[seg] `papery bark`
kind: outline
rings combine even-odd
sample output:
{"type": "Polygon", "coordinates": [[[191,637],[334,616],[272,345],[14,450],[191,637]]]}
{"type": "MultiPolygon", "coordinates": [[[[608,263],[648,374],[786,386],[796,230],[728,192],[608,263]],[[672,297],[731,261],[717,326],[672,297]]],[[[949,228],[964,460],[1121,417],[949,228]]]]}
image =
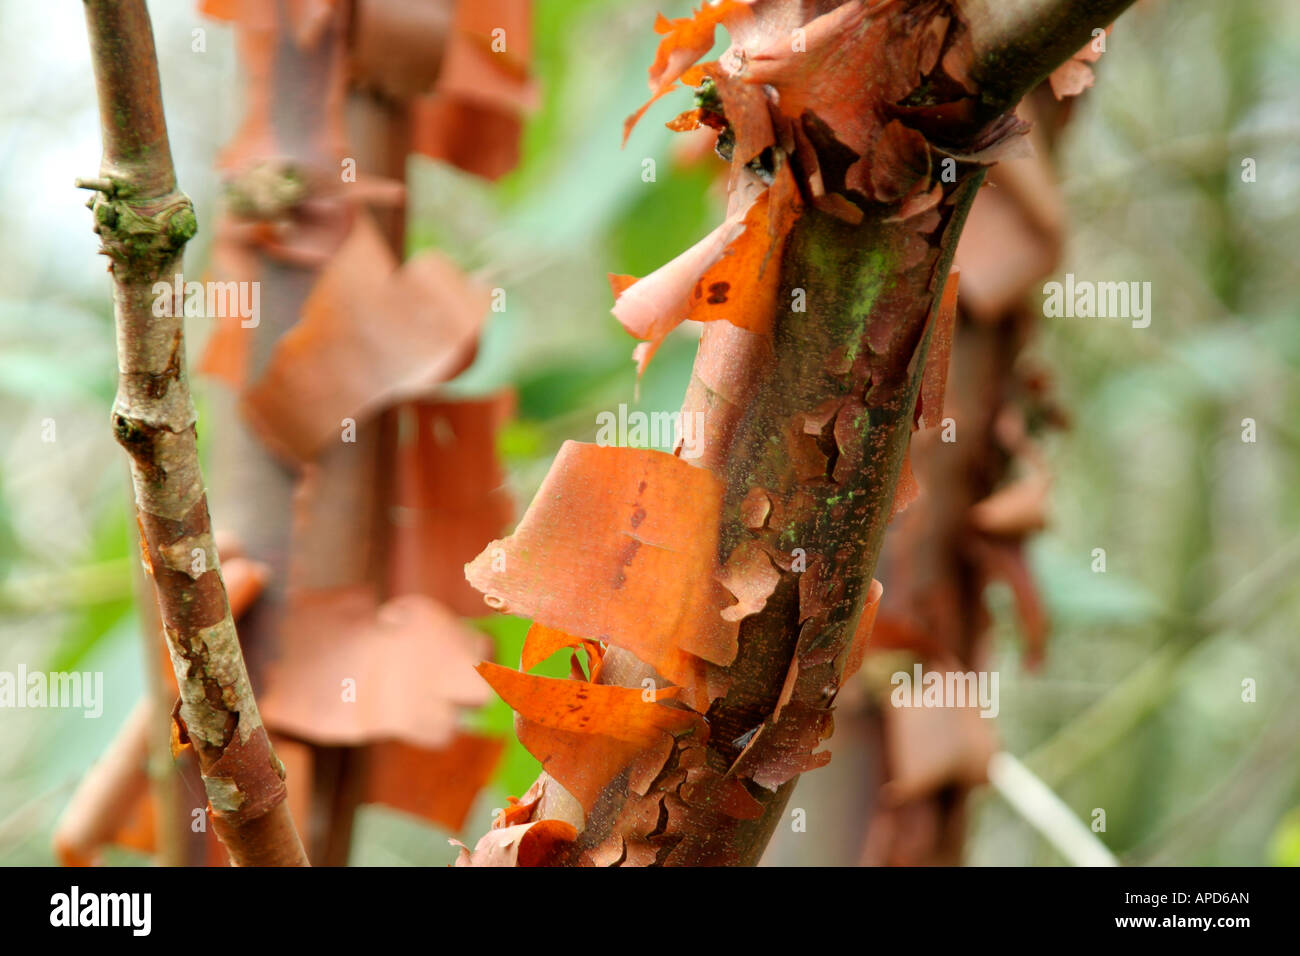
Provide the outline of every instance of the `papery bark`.
{"type": "MultiPolygon", "coordinates": [[[[595,798],[565,794],[566,766],[550,767],[527,804],[502,824],[563,820],[579,830],[568,847],[550,847],[539,865],[721,865],[755,863],[780,820],[798,775],[827,763],[833,704],[850,665],[860,661],[878,592],[868,590],[888,519],[914,495],[906,455],[912,430],[935,415],[935,387],[919,405],[923,383],[943,380],[925,371],[948,273],[966,212],[990,164],[1025,128],[1000,108],[992,113],[969,77],[981,63],[963,3],[930,1],[802,5],[761,2],[707,8],[695,18],[658,26],[667,36],[650,77],[656,99],[680,76],[693,85],[709,81],[675,129],[700,123],[722,129],[732,168],[729,223],[746,222],[643,280],[614,276],[618,319],[647,342],[637,352],[642,367],[663,335],[683,318],[713,319],[703,333],[683,413],[704,416],[703,455],[691,463],[714,474],[723,488],[720,522],[695,522],[716,549],[717,576],[737,597],[738,652],[709,662],[703,680],[683,688],[677,700],[707,699],[704,730],[677,735],[652,780],[641,763],[605,768],[609,782],[595,798]],[[734,43],[720,64],[689,68],[708,47],[717,20],[730,29],[734,43]],[[765,555],[777,578],[761,587],[738,567],[763,573],[752,554],[765,555]],[[775,294],[755,298],[751,288],[775,281],[775,294]],[[727,314],[735,299],[748,311],[727,314]],[[770,307],[770,322],[753,312],[770,307]]],[[[468,570],[494,606],[528,608],[545,628],[582,626],[581,601],[531,601],[521,580],[580,541],[581,529],[563,527],[563,509],[581,491],[535,500],[527,545],[517,544],[523,570],[487,568],[494,547],[511,554],[511,540],[493,544],[468,570]]],[[[665,684],[621,619],[605,619],[607,631],[574,635],[608,643],[595,682],[630,687],[665,684]]],[[[633,529],[645,515],[635,505],[649,478],[622,491],[633,529]]],[[[644,569],[631,547],[612,587],[644,569]]],[[[586,600],[599,603],[609,585],[597,578],[586,600]]],[[[712,630],[716,622],[699,619],[695,632],[712,630]]],[[[1084,41],[1070,38],[1064,49],[1071,55],[1084,41]]]]}

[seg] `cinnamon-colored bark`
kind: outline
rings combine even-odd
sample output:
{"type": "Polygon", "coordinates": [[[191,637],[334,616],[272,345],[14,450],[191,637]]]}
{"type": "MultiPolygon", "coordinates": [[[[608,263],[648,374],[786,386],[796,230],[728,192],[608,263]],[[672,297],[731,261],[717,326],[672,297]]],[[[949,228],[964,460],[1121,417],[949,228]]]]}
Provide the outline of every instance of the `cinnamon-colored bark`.
{"type": "MultiPolygon", "coordinates": [[[[724,486],[720,522],[699,521],[697,534],[716,534],[718,574],[741,602],[722,616],[740,623],[735,657],[708,657],[706,686],[686,686],[666,707],[706,698],[703,728],[679,735],[651,781],[638,757],[594,796],[566,793],[564,782],[582,775],[558,755],[563,738],[536,733],[545,716],[533,707],[520,724],[549,771],[497,826],[556,820],[575,826],[576,835],[533,865],[743,865],[756,863],[782,815],[799,773],[824,765],[834,700],[850,664],[861,659],[872,575],[890,515],[913,494],[905,457],[913,428],[937,409],[918,406],[942,291],[967,209],[997,151],[1024,128],[1006,112],[1049,69],[1091,37],[1090,13],[1109,21],[1126,3],[1092,3],[1058,19],[1046,55],[1031,38],[1021,53],[1004,47],[983,4],[931,0],[807,4],[726,2],[659,27],[667,35],[650,76],[655,98],[680,78],[700,88],[696,108],[673,127],[713,126],[732,166],[729,218],[716,234],[646,280],[612,277],[620,322],[642,339],[641,364],[682,316],[707,321],[683,412],[704,415],[703,456],[691,463],[714,473],[724,486]],[[685,69],[710,48],[718,21],[732,30],[733,46],[720,63],[685,69]],[[1013,78],[986,98],[971,77],[987,75],[989,55],[1013,78]],[[778,574],[774,587],[758,589],[747,572],[754,554],[765,555],[778,574]]],[[[535,611],[536,625],[553,628],[584,620],[609,624],[605,632],[574,635],[609,642],[592,682],[633,687],[668,676],[636,654],[642,635],[625,633],[626,619],[582,613],[608,585],[592,580],[593,597],[569,607],[527,596],[518,568],[488,569],[491,554],[541,567],[567,551],[573,534],[562,530],[563,514],[582,495],[567,491],[561,505],[549,510],[550,484],[515,534],[530,544],[493,543],[467,571],[496,608],[535,611]]],[[[495,860],[491,834],[465,862],[495,860]]],[[[630,544],[623,561],[630,575],[646,567],[630,544]]],[[[717,621],[699,619],[693,632],[711,633],[717,621]]],[[[671,619],[680,607],[646,608],[671,619]]],[[[584,707],[593,694],[577,692],[573,706],[584,707]]]]}

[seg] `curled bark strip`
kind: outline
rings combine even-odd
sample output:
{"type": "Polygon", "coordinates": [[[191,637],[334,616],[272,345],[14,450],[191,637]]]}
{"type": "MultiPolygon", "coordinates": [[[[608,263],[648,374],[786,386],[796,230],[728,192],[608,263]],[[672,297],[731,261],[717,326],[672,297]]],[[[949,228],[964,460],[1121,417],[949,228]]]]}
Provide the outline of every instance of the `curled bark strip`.
{"type": "MultiPolygon", "coordinates": [[[[470,173],[495,180],[517,166],[524,115],[538,104],[537,88],[527,73],[531,55],[531,0],[456,0],[447,36],[442,66],[430,91],[410,99],[412,150],[434,159],[449,162],[470,173]]],[[[411,59],[428,60],[428,46],[416,32],[404,31],[404,54],[411,59]]],[[[400,8],[407,17],[418,4],[388,2],[360,5],[363,20],[375,9],[400,8]]],[[[382,54],[389,59],[398,51],[386,44],[382,54]]]]}
{"type": "MultiPolygon", "coordinates": [[[[704,735],[704,724],[698,714],[657,702],[648,702],[639,689],[600,685],[580,680],[562,680],[531,675],[485,662],[479,666],[480,673],[517,712],[516,724],[520,741],[589,813],[600,793],[613,777],[627,769],[631,788],[642,794],[660,772],[671,749],[673,736],[688,734],[704,735]]],[[[658,690],[652,700],[667,701],[677,697],[678,687],[658,690]]]]}
{"type": "Polygon", "coordinates": [[[478,399],[433,398],[405,405],[399,415],[392,475],[389,540],[388,587],[390,594],[424,593],[461,615],[470,617],[482,614],[482,597],[464,580],[463,565],[477,554],[483,543],[498,535],[517,516],[497,451],[497,432],[514,410],[513,393],[500,392],[478,399]]]}
{"type": "Polygon", "coordinates": [[[486,639],[437,602],[422,595],[406,594],[379,605],[373,589],[363,586],[288,592],[289,614],[283,630],[280,659],[268,666],[262,704],[267,719],[276,730],[327,744],[355,746],[391,737],[432,751],[453,741],[461,711],[485,703],[491,694],[471,668],[487,649],[486,639]]]}
{"type": "Polygon", "coordinates": [[[399,265],[372,219],[363,215],[322,273],[303,306],[301,320],[276,343],[264,374],[244,392],[243,411],[268,446],[293,462],[311,462],[336,438],[341,419],[363,421],[399,398],[421,393],[461,371],[474,351],[490,294],[463,276],[444,256],[430,250],[399,265]]]}
{"type": "Polygon", "coordinates": [[[182,248],[197,228],[190,200],[177,189],[164,122],[151,27],[143,0],[87,0],[85,7],[99,96],[104,150],[99,177],[85,184],[96,191],[90,207],[113,276],[119,363],[119,386],[112,417],[115,436],[130,456],[144,558],[157,592],[162,622],[181,697],[175,717],[180,732],[194,745],[213,812],[213,825],[236,865],[306,865],[306,858],[285,801],[284,772],[269,743],[252,694],[220,572],[195,441],[195,415],[186,380],[182,318],[155,314],[155,282],[169,281],[180,266],[182,248]]]}
{"type": "Polygon", "coordinates": [[[682,686],[693,706],[702,706],[704,660],[726,665],[736,654],[737,625],[722,614],[733,602],[717,577],[716,532],[723,487],[713,474],[663,452],[566,442],[535,500],[510,538],[492,543],[466,568],[466,576],[496,610],[531,615],[546,626],[629,649],[671,682],[682,686]]]}
{"type": "Polygon", "coordinates": [[[543,819],[534,822],[490,830],[478,843],[472,852],[457,841],[451,841],[452,845],[461,847],[456,867],[533,867],[549,865],[576,837],[576,829],[572,824],[552,819],[543,819]]]}
{"type": "Polygon", "coordinates": [[[504,748],[504,740],[458,730],[449,745],[433,750],[417,747],[398,741],[382,741],[371,745],[370,757],[366,762],[366,776],[363,803],[376,803],[436,822],[452,832],[460,832],[480,790],[486,785],[496,768],[504,748]]]}

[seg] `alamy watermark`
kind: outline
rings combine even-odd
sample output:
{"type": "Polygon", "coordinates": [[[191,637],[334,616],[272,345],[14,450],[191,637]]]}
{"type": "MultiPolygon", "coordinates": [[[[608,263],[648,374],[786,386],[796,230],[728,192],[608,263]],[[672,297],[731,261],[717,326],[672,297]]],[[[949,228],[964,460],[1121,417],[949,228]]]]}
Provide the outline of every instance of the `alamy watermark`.
{"type": "Polygon", "coordinates": [[[103,712],[103,672],[28,672],[25,665],[20,665],[18,672],[0,671],[0,708],[24,709],[36,708],[82,709],[84,718],[92,719],[99,718],[103,712]]]}
{"type": "Polygon", "coordinates": [[[260,283],[256,281],[199,282],[195,281],[185,282],[180,274],[176,274],[172,282],[160,281],[151,286],[154,299],[152,310],[154,317],[176,317],[239,318],[243,328],[256,328],[260,322],[260,283]]]}
{"type": "Polygon", "coordinates": [[[628,410],[626,403],[620,403],[617,413],[605,410],[596,415],[597,430],[596,444],[601,446],[664,447],[680,448],[680,457],[693,460],[703,454],[705,412],[692,413],[628,410]]]}
{"type": "Polygon", "coordinates": [[[1131,318],[1132,328],[1147,328],[1151,323],[1151,282],[1097,282],[1076,279],[1073,273],[1066,273],[1065,282],[1048,281],[1042,288],[1046,297],[1043,307],[1043,316],[1049,318],[1131,318]]]}
{"type": "Polygon", "coordinates": [[[898,671],[891,676],[890,702],[895,708],[918,707],[932,708],[951,707],[979,707],[981,718],[995,718],[999,711],[999,675],[998,671],[960,672],[923,671],[921,663],[915,663],[912,672],[898,671]]]}
{"type": "Polygon", "coordinates": [[[72,885],[68,893],[57,893],[51,896],[50,926],[62,928],[93,927],[118,927],[131,929],[134,936],[149,936],[151,931],[151,892],[81,892],[79,885],[72,885]]]}

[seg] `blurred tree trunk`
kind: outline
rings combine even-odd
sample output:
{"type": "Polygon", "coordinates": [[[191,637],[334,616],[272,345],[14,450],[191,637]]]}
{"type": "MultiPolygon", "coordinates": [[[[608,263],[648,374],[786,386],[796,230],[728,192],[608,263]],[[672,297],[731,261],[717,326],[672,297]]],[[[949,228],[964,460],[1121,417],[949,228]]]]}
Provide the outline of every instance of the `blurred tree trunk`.
{"type": "MultiPolygon", "coordinates": [[[[445,409],[435,387],[469,363],[487,295],[438,260],[440,287],[410,290],[392,305],[359,286],[384,279],[381,258],[395,268],[405,257],[405,170],[409,154],[447,120],[428,111],[449,99],[449,51],[462,44],[471,5],[444,1],[405,6],[385,0],[339,1],[314,21],[280,2],[272,24],[257,4],[218,12],[234,16],[250,75],[251,107],[242,133],[224,156],[232,172],[229,256],[237,262],[231,275],[260,276],[269,306],[249,345],[234,346],[231,325],[209,353],[208,367],[237,389],[223,416],[221,475],[234,537],[270,568],[269,585],[249,615],[256,677],[269,683],[268,720],[297,747],[298,760],[313,781],[308,830],[312,858],[328,866],[347,863],[355,814],[361,802],[383,802],[457,830],[500,752],[499,742],[458,730],[453,709],[485,700],[468,666],[488,649],[482,638],[453,617],[478,610],[459,577],[446,574],[469,545],[453,536],[489,537],[511,516],[491,444],[510,397],[498,396],[445,409]],[[301,426],[273,392],[299,387],[303,404],[315,395],[295,350],[309,343],[353,363],[370,390],[334,424],[335,437],[306,452],[284,447],[297,441],[301,426]],[[309,329],[324,295],[357,297],[339,321],[383,327],[391,308],[432,309],[435,325],[404,345],[419,382],[389,396],[383,370],[364,367],[366,332],[309,329]],[[338,661],[312,697],[293,687],[280,658],[303,659],[324,636],[338,661]],[[423,484],[448,490],[440,476],[459,468],[484,483],[474,497],[436,501],[432,527],[412,496],[423,484]],[[383,696],[391,718],[352,717],[357,708],[336,688],[355,680],[357,698],[383,696]],[[437,719],[412,695],[447,694],[437,719]],[[398,647],[377,658],[363,657],[382,632],[398,647]],[[427,666],[449,672],[431,688],[412,679],[427,666]],[[440,449],[417,432],[443,422],[440,449]],[[377,685],[352,671],[369,659],[377,685]],[[331,706],[320,696],[332,686],[343,700],[331,706]],[[435,779],[441,796],[428,797],[435,779]]],[[[517,49],[526,49],[527,4],[513,0],[479,7],[510,25],[517,49]]],[[[517,113],[525,98],[521,79],[518,103],[496,106],[503,114],[517,113]]],[[[508,141],[519,132],[517,120],[497,132],[508,141]]],[[[321,367],[321,377],[347,371],[321,367]]]]}

